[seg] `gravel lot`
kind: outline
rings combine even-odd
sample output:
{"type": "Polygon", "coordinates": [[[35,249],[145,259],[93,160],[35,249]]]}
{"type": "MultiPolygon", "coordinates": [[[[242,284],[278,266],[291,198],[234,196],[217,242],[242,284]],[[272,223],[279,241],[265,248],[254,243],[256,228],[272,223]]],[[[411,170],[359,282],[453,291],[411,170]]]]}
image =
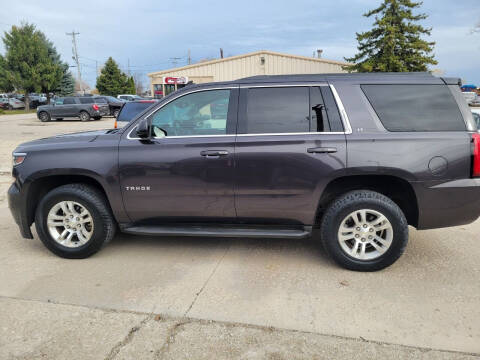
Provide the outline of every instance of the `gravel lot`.
{"type": "Polygon", "coordinates": [[[32,115],[0,115],[0,359],[7,359],[105,359],[344,359],[371,358],[470,359],[480,356],[480,220],[468,226],[428,231],[412,231],[405,255],[392,267],[376,273],[357,273],[344,270],[334,265],[311,240],[298,241],[271,239],[207,239],[137,237],[121,234],[97,255],[85,260],[67,260],[56,257],[46,250],[37,238],[30,240],[22,239],[8,209],[5,194],[10,183],[11,153],[17,144],[31,139],[69,132],[112,127],[112,117],[90,122],[69,121],[41,123],[32,115]]]}

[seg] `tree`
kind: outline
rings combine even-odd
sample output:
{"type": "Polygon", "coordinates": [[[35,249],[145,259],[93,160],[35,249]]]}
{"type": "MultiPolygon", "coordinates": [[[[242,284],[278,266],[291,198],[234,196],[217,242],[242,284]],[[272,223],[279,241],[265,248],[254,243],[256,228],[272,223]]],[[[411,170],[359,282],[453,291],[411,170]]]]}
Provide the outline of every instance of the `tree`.
{"type": "Polygon", "coordinates": [[[68,70],[68,64],[62,62],[61,58],[52,42],[48,40],[44,34],[40,32],[40,35],[44,42],[47,49],[48,55],[51,60],[50,71],[45,74],[42,78],[41,87],[41,91],[47,94],[47,103],[49,103],[50,97],[50,93],[53,92],[60,91],[62,82],[68,70]]]}
{"type": "Polygon", "coordinates": [[[33,24],[24,23],[20,26],[12,26],[10,32],[5,32],[3,39],[6,52],[4,57],[5,81],[12,87],[19,91],[23,91],[25,95],[25,108],[29,111],[29,98],[28,94],[33,91],[41,91],[44,86],[49,87],[53,86],[54,82],[58,80],[59,69],[59,65],[50,57],[45,35],[36,29],[33,24]]]}
{"type": "Polygon", "coordinates": [[[59,94],[62,96],[69,96],[74,94],[75,90],[75,79],[74,79],[72,74],[69,70],[69,68],[68,64],[63,64],[63,75],[60,83],[59,90],[59,94]]]}
{"type": "Polygon", "coordinates": [[[3,92],[10,92],[14,90],[13,86],[12,86],[11,82],[8,81],[7,76],[6,62],[5,58],[1,55],[0,56],[0,91],[3,92]]]}
{"type": "Polygon", "coordinates": [[[115,61],[110,56],[104,66],[102,70],[100,75],[97,79],[96,86],[100,94],[113,96],[117,96],[118,94],[127,93],[128,86],[130,81],[127,77],[125,73],[122,72],[115,61]]]}
{"type": "Polygon", "coordinates": [[[345,60],[354,64],[345,67],[345,70],[363,72],[393,72],[426,71],[429,64],[435,65],[437,62],[431,53],[435,44],[422,39],[421,35],[431,35],[431,29],[423,27],[417,23],[428,16],[424,14],[413,15],[413,10],[421,6],[423,2],[414,2],[410,0],[383,0],[382,4],[377,8],[368,12],[363,16],[368,17],[375,15],[375,20],[372,30],[355,34],[358,42],[358,54],[345,60]]]}
{"type": "Polygon", "coordinates": [[[136,89],[135,82],[133,76],[129,76],[131,77],[128,77],[127,84],[126,83],[125,93],[130,94],[136,94],[136,89]]]}

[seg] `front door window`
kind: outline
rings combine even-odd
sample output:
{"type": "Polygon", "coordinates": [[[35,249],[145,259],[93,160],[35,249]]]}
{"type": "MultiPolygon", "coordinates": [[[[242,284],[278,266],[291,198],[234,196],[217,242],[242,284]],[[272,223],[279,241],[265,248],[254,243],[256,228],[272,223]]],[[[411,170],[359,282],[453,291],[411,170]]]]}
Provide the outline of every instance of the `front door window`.
{"type": "Polygon", "coordinates": [[[151,116],[153,132],[155,137],[173,136],[224,135],[227,133],[227,118],[230,94],[230,90],[213,90],[191,93],[176,99],[164,106],[151,116]]]}

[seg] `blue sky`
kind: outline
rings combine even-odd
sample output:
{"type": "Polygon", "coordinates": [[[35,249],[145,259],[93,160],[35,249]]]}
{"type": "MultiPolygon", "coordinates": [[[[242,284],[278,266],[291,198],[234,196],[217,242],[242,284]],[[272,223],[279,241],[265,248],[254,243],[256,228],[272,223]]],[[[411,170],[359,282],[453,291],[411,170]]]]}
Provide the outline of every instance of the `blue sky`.
{"type": "MultiPolygon", "coordinates": [[[[131,73],[137,73],[146,80],[145,73],[174,67],[172,58],[178,57],[177,66],[186,65],[188,48],[193,61],[218,57],[220,46],[224,49],[225,57],[263,49],[308,56],[317,48],[324,49],[324,58],[341,60],[356,53],[355,33],[369,29],[374,19],[362,17],[363,13],[378,6],[381,0],[290,0],[262,1],[256,0],[226,1],[211,0],[197,1],[186,0],[166,1],[109,1],[38,1],[25,0],[8,2],[8,9],[0,13],[0,31],[8,30],[10,25],[26,21],[36,24],[56,46],[65,61],[73,66],[71,39],[65,33],[74,30],[79,32],[78,45],[81,61],[83,78],[93,87],[95,83],[95,59],[99,65],[111,55],[125,71],[129,61],[131,73]]],[[[425,0],[421,10],[430,16],[422,24],[433,28],[431,40],[436,41],[435,54],[439,64],[433,67],[443,70],[446,76],[459,76],[467,83],[474,83],[480,86],[480,34],[471,34],[472,27],[480,21],[480,0],[425,0]]],[[[4,52],[2,43],[0,52],[4,52]]]]}

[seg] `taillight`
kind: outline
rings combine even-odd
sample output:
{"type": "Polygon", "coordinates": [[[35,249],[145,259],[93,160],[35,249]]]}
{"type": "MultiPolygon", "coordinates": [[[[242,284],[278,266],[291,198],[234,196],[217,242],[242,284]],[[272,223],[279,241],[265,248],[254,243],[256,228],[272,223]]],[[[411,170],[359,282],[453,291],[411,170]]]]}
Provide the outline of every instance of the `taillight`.
{"type": "Polygon", "coordinates": [[[99,110],[99,106],[97,104],[93,104],[92,106],[93,110],[98,111],[99,110]]]}
{"type": "Polygon", "coordinates": [[[473,147],[473,157],[472,176],[475,177],[480,177],[480,133],[475,133],[472,135],[473,147]]]}

